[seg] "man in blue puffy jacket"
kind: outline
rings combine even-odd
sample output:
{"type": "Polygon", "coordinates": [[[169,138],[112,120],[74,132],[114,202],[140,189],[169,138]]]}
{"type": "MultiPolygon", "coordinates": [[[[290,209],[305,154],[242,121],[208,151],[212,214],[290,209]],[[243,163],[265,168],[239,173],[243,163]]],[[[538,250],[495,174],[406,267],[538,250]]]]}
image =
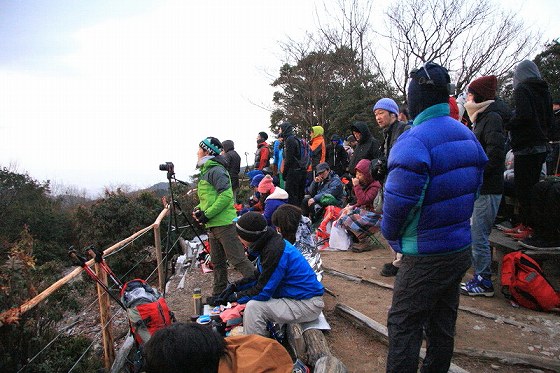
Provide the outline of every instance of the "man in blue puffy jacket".
{"type": "Polygon", "coordinates": [[[300,251],[269,226],[261,213],[249,212],[237,219],[236,226],[237,234],[243,243],[248,246],[249,253],[257,258],[257,278],[244,278],[229,286],[222,294],[220,303],[230,302],[247,303],[243,318],[244,334],[256,334],[268,336],[267,327],[267,322],[274,322],[282,324],[314,321],[320,314],[324,306],[323,297],[324,287],[318,280],[315,273],[300,251]]]}
{"type": "Polygon", "coordinates": [[[408,90],[408,102],[410,113],[414,121],[411,129],[403,133],[392,149],[388,161],[388,175],[385,187],[382,227],[382,233],[395,251],[403,254],[402,263],[395,281],[392,305],[388,315],[389,350],[387,361],[387,372],[416,372],[424,328],[428,347],[421,372],[448,372],[454,347],[454,332],[459,302],[459,288],[461,280],[471,263],[470,254],[471,239],[470,224],[474,203],[482,183],[484,167],[488,160],[474,134],[465,126],[450,117],[448,104],[450,79],[446,69],[434,63],[428,63],[411,72],[408,90]]]}

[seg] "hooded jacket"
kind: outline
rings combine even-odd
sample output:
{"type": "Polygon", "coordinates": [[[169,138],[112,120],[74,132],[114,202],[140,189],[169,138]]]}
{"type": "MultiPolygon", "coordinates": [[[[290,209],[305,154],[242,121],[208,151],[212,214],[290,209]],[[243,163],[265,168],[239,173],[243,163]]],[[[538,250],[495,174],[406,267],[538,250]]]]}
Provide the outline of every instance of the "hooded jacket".
{"type": "Polygon", "coordinates": [[[283,164],[284,176],[290,170],[302,170],[298,162],[300,158],[300,144],[298,140],[294,135],[293,125],[287,122],[280,124],[280,128],[282,129],[281,137],[283,138],[283,164]]]}
{"type": "Polygon", "coordinates": [[[542,79],[537,67],[532,61],[526,60],[520,63],[515,70],[514,75],[514,88],[513,97],[515,113],[512,119],[506,124],[505,128],[510,131],[511,144],[514,154],[522,154],[541,153],[545,152],[549,134],[552,130],[553,123],[552,100],[547,83],[542,79]]]}
{"type": "Polygon", "coordinates": [[[392,149],[388,162],[389,171],[384,191],[383,219],[381,225],[383,235],[395,251],[408,255],[436,255],[462,251],[470,248],[471,242],[470,220],[482,181],[484,168],[488,160],[480,144],[473,133],[464,125],[448,116],[449,108],[448,103],[441,103],[427,108],[416,117],[411,129],[403,133],[392,149]]]}
{"type": "Polygon", "coordinates": [[[379,157],[379,148],[380,144],[372,135],[370,130],[365,122],[356,122],[351,126],[351,130],[360,133],[361,137],[350,159],[348,167],[349,172],[353,175],[355,175],[355,167],[361,159],[367,159],[371,160],[379,157]]]}
{"type": "Polygon", "coordinates": [[[365,177],[365,184],[360,183],[357,185],[353,186],[353,190],[356,196],[356,202],[353,207],[365,208],[367,210],[373,211],[373,206],[375,198],[379,192],[381,185],[378,181],[374,180],[371,175],[370,168],[371,161],[363,159],[358,163],[355,169],[361,172],[365,177]]]}
{"type": "Polygon", "coordinates": [[[322,284],[318,281],[315,273],[301,253],[290,243],[282,238],[275,230],[269,227],[249,248],[249,253],[257,258],[257,280],[248,282],[246,278],[236,282],[238,289],[238,302],[242,304],[251,300],[266,301],[272,298],[289,298],[297,300],[301,300],[323,295],[324,289],[322,284]]]}
{"type": "Polygon", "coordinates": [[[233,194],[229,175],[225,167],[226,162],[222,156],[216,156],[210,158],[201,166],[199,179],[197,187],[197,193],[200,201],[197,207],[204,212],[209,221],[205,224],[206,228],[229,225],[237,215],[234,205],[233,194]]]}
{"type": "Polygon", "coordinates": [[[238,153],[234,149],[234,142],[231,140],[225,140],[222,144],[224,153],[223,157],[227,164],[226,168],[229,174],[231,179],[232,189],[239,189],[239,175],[240,169],[241,159],[238,153]]]}
{"type": "Polygon", "coordinates": [[[336,135],[326,147],[326,161],[329,165],[332,170],[341,177],[345,174],[348,163],[348,154],[346,150],[343,145],[342,140],[336,135]]]}
{"type": "Polygon", "coordinates": [[[311,129],[311,139],[310,143],[311,153],[311,169],[313,169],[320,163],[325,162],[326,156],[326,145],[323,134],[324,134],[324,130],[322,126],[313,126],[311,129]]]}
{"type": "Polygon", "coordinates": [[[265,199],[263,216],[264,216],[269,226],[272,226],[272,216],[278,207],[286,203],[288,199],[288,193],[283,189],[279,187],[275,187],[273,192],[265,199]]]}

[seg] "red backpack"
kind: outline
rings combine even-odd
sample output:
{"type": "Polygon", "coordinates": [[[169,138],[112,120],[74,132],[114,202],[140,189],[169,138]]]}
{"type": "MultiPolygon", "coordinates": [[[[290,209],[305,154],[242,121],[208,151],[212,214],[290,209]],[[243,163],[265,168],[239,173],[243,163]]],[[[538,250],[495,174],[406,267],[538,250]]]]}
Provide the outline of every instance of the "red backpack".
{"type": "Polygon", "coordinates": [[[121,289],[121,300],[126,308],[130,327],[133,336],[138,345],[143,345],[157,330],[161,329],[175,321],[174,315],[169,309],[165,300],[157,290],[153,288],[145,281],[141,279],[137,279],[126,282],[121,289]]]}
{"type": "Polygon", "coordinates": [[[541,311],[547,311],[560,305],[560,293],[556,292],[552,286],[543,275],[541,268],[537,262],[527,255],[519,251],[516,251],[505,255],[503,259],[501,276],[502,292],[506,298],[512,300],[522,306],[531,309],[541,311]]]}

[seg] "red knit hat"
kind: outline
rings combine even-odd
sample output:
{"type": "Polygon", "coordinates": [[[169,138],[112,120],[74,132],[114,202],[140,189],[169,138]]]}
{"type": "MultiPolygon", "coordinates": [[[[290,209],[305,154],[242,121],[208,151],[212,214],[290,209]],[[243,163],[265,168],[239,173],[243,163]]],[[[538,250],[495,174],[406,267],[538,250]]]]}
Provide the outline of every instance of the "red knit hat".
{"type": "Polygon", "coordinates": [[[261,181],[259,184],[257,189],[259,193],[270,193],[270,194],[274,192],[275,188],[272,177],[270,175],[266,175],[261,181]]]}
{"type": "Polygon", "coordinates": [[[484,76],[477,79],[471,82],[468,87],[468,91],[480,97],[484,100],[491,100],[495,99],[496,95],[497,83],[497,78],[493,74],[489,76],[484,76]]]}

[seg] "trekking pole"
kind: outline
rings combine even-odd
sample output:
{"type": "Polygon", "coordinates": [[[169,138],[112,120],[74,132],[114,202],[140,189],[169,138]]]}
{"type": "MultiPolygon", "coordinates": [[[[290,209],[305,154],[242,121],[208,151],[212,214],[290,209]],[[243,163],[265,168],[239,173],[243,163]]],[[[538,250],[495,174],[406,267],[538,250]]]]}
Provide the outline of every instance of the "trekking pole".
{"type": "Polygon", "coordinates": [[[122,307],[124,310],[128,310],[118,297],[111,293],[109,289],[89,267],[85,258],[77,254],[76,250],[73,249],[72,245],[69,250],[68,254],[73,261],[75,265],[82,267],[85,272],[100,286],[103,288],[108,295],[116,301],[118,305],[122,307]]]}
{"type": "Polygon", "coordinates": [[[121,291],[123,284],[114,273],[103,258],[103,251],[94,247],[94,245],[89,245],[85,250],[88,255],[104,270],[115,284],[121,291]]]}

